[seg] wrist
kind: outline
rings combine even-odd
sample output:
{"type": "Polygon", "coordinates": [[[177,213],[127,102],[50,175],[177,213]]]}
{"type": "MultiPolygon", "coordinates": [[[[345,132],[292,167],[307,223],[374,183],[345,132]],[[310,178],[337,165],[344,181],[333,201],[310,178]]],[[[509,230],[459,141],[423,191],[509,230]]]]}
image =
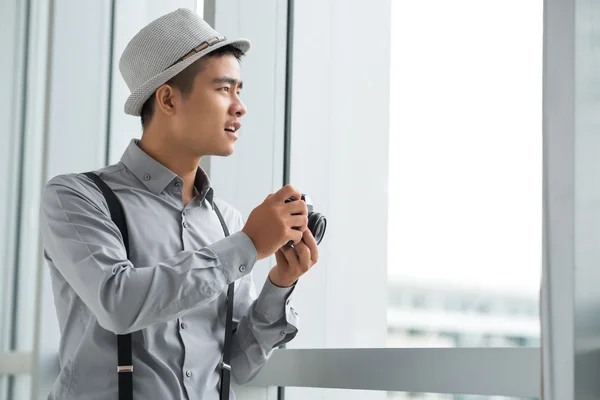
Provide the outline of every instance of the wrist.
{"type": "Polygon", "coordinates": [[[245,227],[240,231],[245,234],[252,243],[256,251],[257,255],[257,260],[260,260],[266,257],[261,253],[258,248],[255,240],[251,234],[246,230],[245,231],[245,227]]]}
{"type": "Polygon", "coordinates": [[[275,265],[271,270],[269,274],[269,278],[271,282],[276,286],[283,288],[288,288],[294,285],[298,278],[298,277],[287,274],[282,269],[275,265]]]}

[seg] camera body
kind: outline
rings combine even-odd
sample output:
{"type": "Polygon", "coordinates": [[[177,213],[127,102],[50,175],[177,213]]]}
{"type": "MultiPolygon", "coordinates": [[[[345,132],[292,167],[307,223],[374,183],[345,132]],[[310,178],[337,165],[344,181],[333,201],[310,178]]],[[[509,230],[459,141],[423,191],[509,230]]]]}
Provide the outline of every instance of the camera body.
{"type": "MultiPolygon", "coordinates": [[[[327,221],[324,215],[315,211],[314,212],[315,208],[309,196],[303,193],[301,196],[300,200],[305,202],[307,206],[308,212],[308,228],[316,240],[317,244],[320,244],[325,234],[326,229],[327,225],[327,221]]],[[[295,198],[291,197],[284,202],[287,203],[297,200],[295,198]]],[[[294,243],[291,241],[286,244],[290,246],[294,243]]]]}

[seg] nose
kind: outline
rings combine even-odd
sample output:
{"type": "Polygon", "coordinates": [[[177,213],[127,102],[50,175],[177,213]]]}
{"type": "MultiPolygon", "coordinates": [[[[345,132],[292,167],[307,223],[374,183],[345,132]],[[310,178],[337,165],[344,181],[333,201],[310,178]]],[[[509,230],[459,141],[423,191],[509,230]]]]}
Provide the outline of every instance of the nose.
{"type": "Polygon", "coordinates": [[[247,109],[246,107],[239,97],[238,97],[231,107],[231,113],[237,117],[239,118],[243,116],[247,113],[247,109]]]}

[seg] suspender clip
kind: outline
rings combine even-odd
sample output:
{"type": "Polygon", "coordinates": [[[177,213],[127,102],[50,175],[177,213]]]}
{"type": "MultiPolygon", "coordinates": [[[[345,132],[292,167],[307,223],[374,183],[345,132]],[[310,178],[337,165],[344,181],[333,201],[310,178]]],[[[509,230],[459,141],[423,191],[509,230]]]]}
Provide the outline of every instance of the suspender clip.
{"type": "Polygon", "coordinates": [[[222,361],[220,365],[221,369],[226,369],[230,371],[231,371],[231,367],[230,365],[223,362],[222,361]]]}
{"type": "Polygon", "coordinates": [[[126,366],[119,366],[117,367],[117,371],[118,373],[133,372],[133,365],[128,365],[126,366]]]}

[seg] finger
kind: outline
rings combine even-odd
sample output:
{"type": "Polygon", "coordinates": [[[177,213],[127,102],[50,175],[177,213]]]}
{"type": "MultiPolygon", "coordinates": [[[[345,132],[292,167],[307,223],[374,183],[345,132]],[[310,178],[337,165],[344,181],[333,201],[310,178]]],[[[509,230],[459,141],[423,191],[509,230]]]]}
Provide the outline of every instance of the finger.
{"type": "Polygon", "coordinates": [[[291,214],[295,214],[308,215],[308,208],[305,202],[300,200],[298,201],[294,201],[287,203],[284,204],[284,211],[287,213],[291,214]]]}
{"type": "Polygon", "coordinates": [[[281,251],[281,252],[284,256],[289,266],[293,268],[297,268],[298,264],[298,257],[296,251],[291,247],[285,246],[279,250],[281,251]]]}
{"type": "Polygon", "coordinates": [[[303,232],[308,229],[308,217],[304,215],[299,215],[295,216],[290,216],[287,221],[288,221],[289,227],[296,228],[297,228],[302,232],[303,232]]]}
{"type": "Polygon", "coordinates": [[[303,236],[303,232],[298,230],[293,229],[289,229],[287,237],[288,240],[292,240],[294,243],[294,245],[299,244],[297,243],[301,242],[303,236]]]}
{"type": "Polygon", "coordinates": [[[311,252],[309,248],[305,243],[301,241],[301,242],[297,244],[294,248],[298,256],[299,266],[304,273],[313,265],[311,258],[311,252]]]}
{"type": "Polygon", "coordinates": [[[318,261],[319,251],[319,249],[316,240],[313,235],[311,231],[307,229],[303,234],[303,241],[308,247],[310,251],[311,256],[311,260],[315,263],[318,261]]]}
{"type": "Polygon", "coordinates": [[[273,199],[274,201],[279,202],[285,202],[288,198],[292,197],[295,199],[300,199],[302,194],[296,188],[289,184],[288,184],[274,194],[273,199]]]}
{"type": "Polygon", "coordinates": [[[283,247],[279,249],[275,252],[276,260],[277,264],[283,264],[281,261],[282,257],[284,259],[286,259],[284,252],[283,253],[284,248],[288,248],[289,247],[284,245],[283,247]]]}

